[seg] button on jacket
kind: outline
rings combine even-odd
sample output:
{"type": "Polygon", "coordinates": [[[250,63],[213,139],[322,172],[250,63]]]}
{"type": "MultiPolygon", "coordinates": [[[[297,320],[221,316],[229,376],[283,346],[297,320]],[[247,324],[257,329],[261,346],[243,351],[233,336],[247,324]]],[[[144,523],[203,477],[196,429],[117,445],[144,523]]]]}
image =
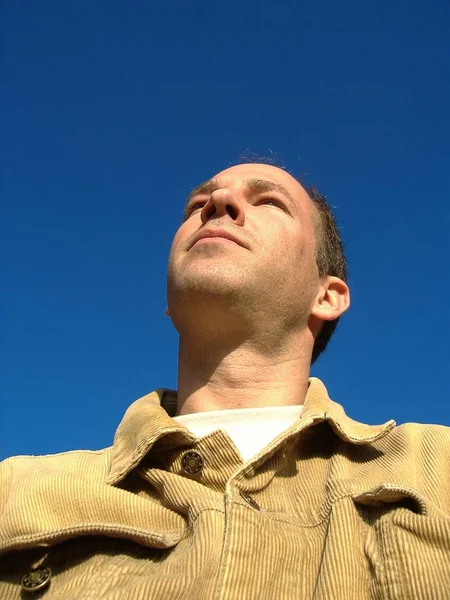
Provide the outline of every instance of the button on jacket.
{"type": "Polygon", "coordinates": [[[330,400],[323,382],[312,377],[301,418],[245,464],[230,437],[221,429],[199,438],[174,420],[176,393],[162,388],[132,403],[117,431],[112,447],[99,451],[76,451],[47,456],[11,458],[0,464],[0,600],[36,598],[68,600],[162,599],[166,600],[319,599],[327,600],[402,599],[450,599],[450,429],[442,426],[407,424],[396,427],[393,421],[380,426],[369,426],[350,419],[340,405],[330,400]]]}

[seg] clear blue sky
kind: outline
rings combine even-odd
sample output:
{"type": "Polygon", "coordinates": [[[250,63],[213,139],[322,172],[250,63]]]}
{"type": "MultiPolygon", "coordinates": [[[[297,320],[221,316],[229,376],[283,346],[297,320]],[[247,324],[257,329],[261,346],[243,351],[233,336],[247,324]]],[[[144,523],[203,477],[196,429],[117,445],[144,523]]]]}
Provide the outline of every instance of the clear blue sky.
{"type": "Polygon", "coordinates": [[[204,179],[236,161],[247,148],[263,155],[276,152],[291,170],[319,187],[329,198],[340,224],[349,262],[352,304],[326,354],[312,369],[352,417],[376,424],[389,419],[450,424],[449,370],[450,224],[450,4],[448,0],[367,2],[233,0],[141,2],[44,1],[3,3],[1,18],[2,58],[1,110],[2,126],[2,311],[0,459],[13,454],[43,454],[78,448],[100,448],[111,444],[116,428],[130,402],[159,387],[177,388],[177,334],[165,314],[167,257],[188,191],[204,179]]]}

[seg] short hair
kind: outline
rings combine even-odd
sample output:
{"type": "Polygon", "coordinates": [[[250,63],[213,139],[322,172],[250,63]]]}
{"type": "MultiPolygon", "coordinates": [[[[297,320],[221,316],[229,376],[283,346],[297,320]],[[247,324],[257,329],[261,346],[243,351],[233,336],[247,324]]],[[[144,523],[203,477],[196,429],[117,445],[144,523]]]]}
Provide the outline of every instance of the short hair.
{"type": "MultiPolygon", "coordinates": [[[[315,223],[316,245],[316,262],[319,273],[319,277],[324,277],[328,275],[335,276],[347,283],[348,277],[348,267],[344,252],[343,244],[336,221],[326,197],[315,188],[310,186],[303,186],[315,207],[318,218],[315,223]]],[[[326,348],[337,327],[340,317],[331,321],[324,321],[315,341],[312,354],[311,365],[315,362],[320,355],[326,348]]]]}
{"type": "MultiPolygon", "coordinates": [[[[289,173],[305,189],[315,208],[317,217],[314,221],[316,242],[316,262],[320,277],[335,276],[347,283],[348,277],[348,267],[344,252],[344,247],[336,221],[326,197],[318,191],[316,187],[306,185],[298,178],[289,173]]],[[[314,343],[311,361],[311,366],[325,350],[337,327],[340,317],[331,321],[324,321],[314,343]]],[[[280,162],[276,155],[269,158],[259,156],[252,153],[246,152],[239,157],[241,162],[248,163],[269,164],[289,172],[280,162]]]]}

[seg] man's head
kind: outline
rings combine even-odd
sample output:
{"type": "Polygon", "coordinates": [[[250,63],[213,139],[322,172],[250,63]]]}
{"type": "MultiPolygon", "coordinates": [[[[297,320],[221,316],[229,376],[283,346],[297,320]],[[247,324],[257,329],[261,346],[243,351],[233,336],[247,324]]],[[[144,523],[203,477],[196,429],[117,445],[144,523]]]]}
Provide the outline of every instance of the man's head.
{"type": "Polygon", "coordinates": [[[331,214],[324,199],[314,192],[308,193],[289,173],[270,164],[247,163],[229,167],[192,191],[186,205],[184,220],[174,238],[169,259],[168,282],[168,306],[174,325],[181,334],[189,307],[201,303],[207,320],[209,309],[218,303],[223,307],[230,307],[236,318],[257,319],[270,331],[274,328],[284,331],[309,331],[313,362],[324,349],[336,325],[336,321],[349,305],[349,292],[346,283],[346,271],[341,242],[331,214]],[[219,229],[233,237],[238,244],[218,238],[196,241],[200,235],[219,233],[219,229]]]}

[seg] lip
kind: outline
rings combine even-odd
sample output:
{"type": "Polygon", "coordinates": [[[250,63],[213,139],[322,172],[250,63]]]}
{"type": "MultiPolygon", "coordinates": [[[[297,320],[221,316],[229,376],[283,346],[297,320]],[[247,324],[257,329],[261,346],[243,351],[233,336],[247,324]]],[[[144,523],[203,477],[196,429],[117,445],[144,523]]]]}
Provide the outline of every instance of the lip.
{"type": "Polygon", "coordinates": [[[198,232],[194,238],[192,243],[190,247],[191,248],[199,241],[203,239],[220,238],[231,241],[240,246],[248,249],[246,245],[240,240],[227,231],[222,229],[205,229],[198,232]]]}

